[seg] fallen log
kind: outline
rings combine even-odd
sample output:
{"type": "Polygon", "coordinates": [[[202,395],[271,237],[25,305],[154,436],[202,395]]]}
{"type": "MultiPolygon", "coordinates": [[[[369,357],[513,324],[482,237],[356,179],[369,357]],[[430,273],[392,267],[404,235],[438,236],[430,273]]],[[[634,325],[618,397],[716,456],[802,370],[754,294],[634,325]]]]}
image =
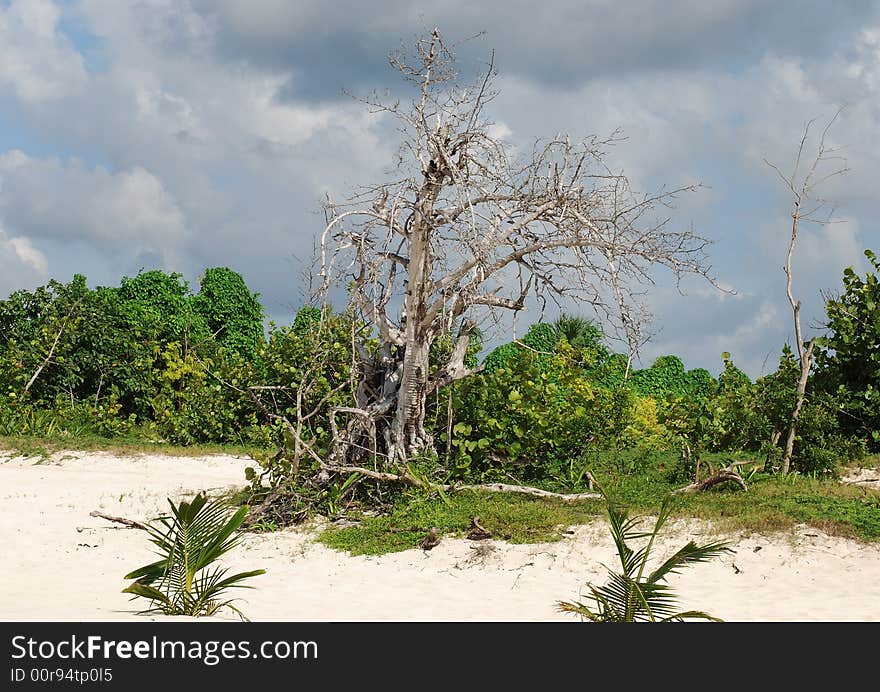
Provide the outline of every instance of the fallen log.
{"type": "Polygon", "coordinates": [[[702,480],[672,491],[672,494],[679,494],[701,492],[705,491],[721,483],[729,481],[736,483],[744,491],[748,490],[747,484],[739,474],[729,469],[722,469],[716,473],[702,480]]]}
{"type": "Polygon", "coordinates": [[[101,518],[106,520],[124,525],[130,528],[134,528],[142,530],[149,531],[149,528],[145,525],[139,522],[127,518],[111,516],[95,510],[89,513],[91,517],[101,518]]]}
{"type": "MultiPolygon", "coordinates": [[[[382,472],[356,466],[344,466],[324,464],[322,468],[329,472],[358,473],[372,479],[389,482],[396,482],[414,487],[420,487],[428,489],[438,489],[446,492],[458,490],[470,490],[492,492],[501,492],[526,494],[538,497],[558,499],[563,501],[570,502],[592,499],[601,499],[601,494],[594,492],[589,492],[569,494],[558,493],[529,486],[515,485],[500,483],[476,484],[430,484],[408,473],[396,473],[382,472]]],[[[591,481],[593,476],[588,476],[591,481]]]]}
{"type": "Polygon", "coordinates": [[[470,490],[496,492],[517,493],[526,494],[538,497],[557,499],[567,502],[571,502],[602,498],[601,494],[594,492],[587,492],[568,494],[558,493],[528,486],[514,485],[502,483],[488,483],[490,484],[464,485],[448,485],[440,486],[444,491],[457,490],[470,490]]]}
{"type": "Polygon", "coordinates": [[[469,490],[493,492],[521,493],[538,497],[551,498],[569,502],[601,498],[600,493],[590,492],[568,494],[558,493],[528,486],[514,485],[502,483],[474,484],[429,484],[408,473],[397,474],[386,472],[382,472],[355,466],[323,465],[324,470],[333,472],[358,473],[372,479],[391,482],[396,482],[415,487],[420,487],[428,489],[438,489],[446,492],[458,490],[469,490]]]}

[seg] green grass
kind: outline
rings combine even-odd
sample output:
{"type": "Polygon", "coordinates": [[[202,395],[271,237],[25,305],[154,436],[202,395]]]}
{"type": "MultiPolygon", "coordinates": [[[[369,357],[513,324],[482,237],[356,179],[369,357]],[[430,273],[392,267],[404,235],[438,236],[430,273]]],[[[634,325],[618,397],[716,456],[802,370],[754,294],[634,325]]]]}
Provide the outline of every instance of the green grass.
{"type": "MultiPolygon", "coordinates": [[[[379,554],[415,548],[431,527],[436,527],[447,537],[467,534],[471,516],[480,516],[482,524],[498,538],[514,543],[545,542],[560,540],[570,526],[584,523],[605,512],[601,500],[569,503],[513,494],[462,491],[448,494],[448,501],[420,492],[405,492],[386,515],[362,517],[359,525],[341,529],[331,527],[320,534],[318,540],[329,547],[355,554],[379,554]]],[[[880,489],[874,485],[844,485],[833,479],[817,479],[796,475],[783,477],[754,473],[749,479],[749,491],[744,493],[730,483],[704,493],[677,496],[673,517],[704,519],[715,523],[721,530],[765,532],[787,530],[802,522],[829,533],[866,541],[880,541],[880,489]]],[[[648,454],[629,452],[618,455],[603,454],[587,460],[588,466],[611,495],[638,514],[654,514],[668,492],[686,483],[674,475],[679,463],[676,453],[656,452],[648,454]]],[[[100,450],[122,455],[136,455],[142,453],[190,456],[225,454],[244,456],[257,450],[243,446],[209,444],[182,447],[151,440],[140,430],[126,436],[107,438],[95,435],[65,436],[0,436],[0,450],[35,457],[47,457],[54,452],[70,450],[100,450]]],[[[742,455],[717,454],[704,457],[717,468],[742,455]]],[[[566,488],[562,482],[550,480],[545,487],[566,493],[584,488],[566,488]]],[[[880,456],[865,460],[862,466],[880,467],[880,456]]],[[[747,476],[749,467],[740,468],[747,476]]]]}
{"type": "MultiPolygon", "coordinates": [[[[437,527],[444,536],[466,535],[472,515],[480,516],[482,524],[499,538],[513,543],[548,542],[561,539],[570,526],[587,522],[605,511],[601,500],[568,503],[512,494],[463,491],[448,495],[448,503],[437,497],[425,498],[424,493],[405,495],[386,516],[363,517],[357,526],[324,529],[317,540],[329,547],[355,554],[380,554],[415,548],[431,527],[437,527]]],[[[675,496],[673,518],[697,518],[715,523],[720,530],[766,533],[787,530],[802,522],[831,534],[867,541],[880,541],[880,491],[863,485],[845,485],[834,479],[818,479],[797,475],[785,477],[754,473],[749,480],[749,490],[745,493],[732,484],[719,485],[707,492],[675,496]]],[[[612,464],[597,462],[596,476],[613,497],[631,508],[631,514],[655,514],[667,493],[686,484],[671,477],[674,455],[659,452],[634,468],[617,460],[612,464]]],[[[730,455],[715,455],[708,458],[717,467],[730,460],[730,455]]],[[[877,458],[867,461],[868,466],[877,465],[877,458]]]]}
{"type": "Polygon", "coordinates": [[[880,541],[880,493],[862,486],[844,485],[834,480],[820,480],[794,476],[789,478],[763,477],[752,482],[748,492],[708,492],[687,497],[680,510],[685,515],[712,520],[725,528],[763,531],[786,530],[801,522],[832,534],[869,541],[880,541]]]}
{"type": "Polygon", "coordinates": [[[394,552],[416,547],[431,527],[437,527],[443,535],[465,535],[470,527],[470,516],[479,516],[484,527],[493,533],[494,537],[514,543],[550,542],[560,540],[570,526],[587,522],[602,511],[603,505],[597,502],[568,503],[506,493],[487,493],[468,491],[461,491],[448,496],[448,503],[436,498],[410,496],[397,503],[388,516],[364,517],[358,526],[323,531],[317,539],[324,545],[356,555],[394,552]]]}

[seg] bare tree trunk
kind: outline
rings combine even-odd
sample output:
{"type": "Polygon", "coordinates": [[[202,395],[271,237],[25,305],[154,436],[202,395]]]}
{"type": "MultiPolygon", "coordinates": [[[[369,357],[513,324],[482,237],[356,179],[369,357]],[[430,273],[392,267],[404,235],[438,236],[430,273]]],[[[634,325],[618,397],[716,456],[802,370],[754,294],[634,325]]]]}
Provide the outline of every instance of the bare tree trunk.
{"type": "Polygon", "coordinates": [[[426,431],[424,426],[427,395],[427,377],[429,365],[429,345],[414,340],[408,343],[404,358],[396,414],[391,426],[391,441],[394,449],[389,451],[390,461],[405,460],[433,445],[433,439],[426,431]]]}
{"type": "Polygon", "coordinates": [[[795,405],[792,411],[784,455],[782,462],[782,473],[785,474],[789,473],[794,446],[798,418],[805,398],[805,393],[812,362],[812,356],[815,340],[811,339],[803,353],[800,364],[800,375],[796,391],[795,401],[795,405]]]}
{"type": "MultiPolygon", "coordinates": [[[[846,164],[829,172],[821,171],[821,164],[841,158],[825,145],[827,132],[840,114],[839,109],[823,130],[819,140],[815,156],[809,169],[799,181],[799,171],[812,120],[806,123],[797,153],[793,173],[788,178],[774,165],[767,162],[778,174],[793,195],[792,222],[790,240],[784,271],[786,276],[786,294],[792,310],[796,345],[800,370],[792,412],[790,417],[781,470],[784,475],[790,472],[798,420],[802,408],[811,367],[815,338],[804,344],[800,316],[801,302],[794,297],[792,289],[792,262],[801,220],[822,224],[830,223],[831,213],[824,219],[818,217],[817,213],[826,202],[814,198],[815,188],[818,183],[846,172],[846,164]],[[815,206],[810,209],[805,207],[812,198],[815,206]]],[[[772,441],[778,440],[779,434],[774,430],[772,441]]]]}
{"type": "Polygon", "coordinates": [[[529,295],[542,303],[563,296],[586,298],[595,309],[620,323],[630,351],[627,377],[637,352],[641,312],[634,309],[640,281],[650,281],[653,268],[668,268],[678,279],[687,274],[709,277],[704,250],[709,241],[688,231],[668,231],[665,220],[655,221],[648,212],[698,185],[652,194],[634,193],[624,175],[607,175],[603,151],[616,139],[587,138],[575,144],[564,135],[536,143],[532,150],[518,152],[492,133],[491,124],[482,114],[483,105],[492,97],[493,63],[480,81],[461,89],[452,55],[436,30],[417,40],[415,55],[397,54],[389,61],[418,91],[410,104],[365,99],[372,110],[395,117],[404,136],[396,177],[365,189],[341,204],[325,203],[326,224],[319,243],[323,301],[331,284],[347,285],[353,313],[374,331],[378,346],[360,348],[353,406],[334,407],[330,417],[335,442],[329,458],[333,464],[380,466],[404,473],[400,463],[433,447],[432,436],[425,430],[426,397],[475,371],[464,363],[472,334],[479,323],[522,310],[529,295]],[[441,363],[430,363],[431,346],[440,335],[456,333],[451,354],[441,363]]]}
{"type": "MultiPolygon", "coordinates": [[[[397,407],[391,429],[392,448],[389,452],[389,462],[403,461],[433,446],[433,439],[426,431],[424,426],[428,389],[430,344],[433,340],[431,325],[425,324],[433,266],[430,238],[435,202],[442,186],[442,182],[449,174],[441,152],[430,146],[432,158],[424,173],[425,180],[420,189],[409,224],[410,228],[406,268],[407,280],[403,319],[405,344],[400,383],[397,396],[397,407]]],[[[431,75],[434,45],[432,46],[425,79],[430,81],[431,75]]]]}
{"type": "Polygon", "coordinates": [[[792,259],[798,235],[798,226],[802,211],[801,210],[804,195],[803,193],[796,198],[792,218],[792,226],[790,244],[784,269],[786,276],[786,292],[793,314],[795,337],[799,359],[800,373],[797,386],[794,405],[791,415],[785,450],[782,461],[782,474],[788,474],[790,469],[798,418],[803,404],[807,381],[810,372],[813,346],[814,340],[810,341],[809,346],[805,349],[802,339],[800,316],[801,302],[794,298],[792,291],[792,259]]]}

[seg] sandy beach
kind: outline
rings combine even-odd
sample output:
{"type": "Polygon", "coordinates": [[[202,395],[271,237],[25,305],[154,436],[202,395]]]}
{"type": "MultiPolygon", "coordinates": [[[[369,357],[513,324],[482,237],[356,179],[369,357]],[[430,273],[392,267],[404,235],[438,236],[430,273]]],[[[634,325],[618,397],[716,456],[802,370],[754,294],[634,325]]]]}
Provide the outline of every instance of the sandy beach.
{"type": "MultiPolygon", "coordinates": [[[[555,601],[577,599],[587,581],[605,582],[603,563],[613,565],[615,556],[605,523],[601,520],[575,528],[561,542],[525,545],[446,538],[430,552],[416,549],[390,555],[353,557],[315,543],[316,526],[304,526],[269,534],[246,534],[241,545],[222,561],[233,568],[264,568],[267,573],[250,581],[255,589],[239,591],[241,609],[254,621],[545,621],[574,619],[555,610],[555,601]]],[[[0,522],[5,567],[0,572],[0,621],[114,621],[163,619],[136,614],[142,606],[120,591],[127,585],[122,575],[152,559],[146,534],[88,515],[92,510],[147,521],[167,508],[166,497],[181,499],[200,489],[214,491],[243,483],[243,470],[252,460],[227,456],[189,457],[143,456],[125,457],[97,452],[67,452],[41,461],[0,454],[0,493],[4,509],[0,522]]],[[[715,533],[711,525],[690,521],[669,524],[655,553],[660,560],[689,540],[705,541],[723,537],[731,540],[734,552],[711,562],[691,567],[669,581],[680,592],[682,607],[704,610],[727,621],[880,621],[880,546],[832,536],[807,526],[773,535],[715,533]]]]}

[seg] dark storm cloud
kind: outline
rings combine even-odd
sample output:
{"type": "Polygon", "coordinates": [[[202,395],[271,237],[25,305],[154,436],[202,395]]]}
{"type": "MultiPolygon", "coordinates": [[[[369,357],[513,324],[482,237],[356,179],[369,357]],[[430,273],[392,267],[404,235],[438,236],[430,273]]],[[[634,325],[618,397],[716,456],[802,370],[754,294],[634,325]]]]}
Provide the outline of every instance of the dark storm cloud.
{"type": "Polygon", "coordinates": [[[681,0],[643,0],[635,3],[600,0],[539,3],[520,1],[417,3],[395,0],[381,3],[300,1],[295,3],[278,0],[256,4],[225,0],[194,0],[193,5],[216,34],[215,48],[223,57],[292,73],[283,97],[325,99],[339,96],[343,88],[352,89],[397,86],[384,58],[398,43],[437,25],[452,42],[486,31],[484,39],[464,43],[456,49],[460,57],[478,67],[494,47],[503,59],[502,74],[565,86],[611,75],[659,70],[717,67],[723,70],[737,70],[770,51],[777,55],[822,56],[842,49],[854,29],[880,15],[876,1],[858,0],[830,3],[824,0],[717,0],[699,3],[681,0]]]}

